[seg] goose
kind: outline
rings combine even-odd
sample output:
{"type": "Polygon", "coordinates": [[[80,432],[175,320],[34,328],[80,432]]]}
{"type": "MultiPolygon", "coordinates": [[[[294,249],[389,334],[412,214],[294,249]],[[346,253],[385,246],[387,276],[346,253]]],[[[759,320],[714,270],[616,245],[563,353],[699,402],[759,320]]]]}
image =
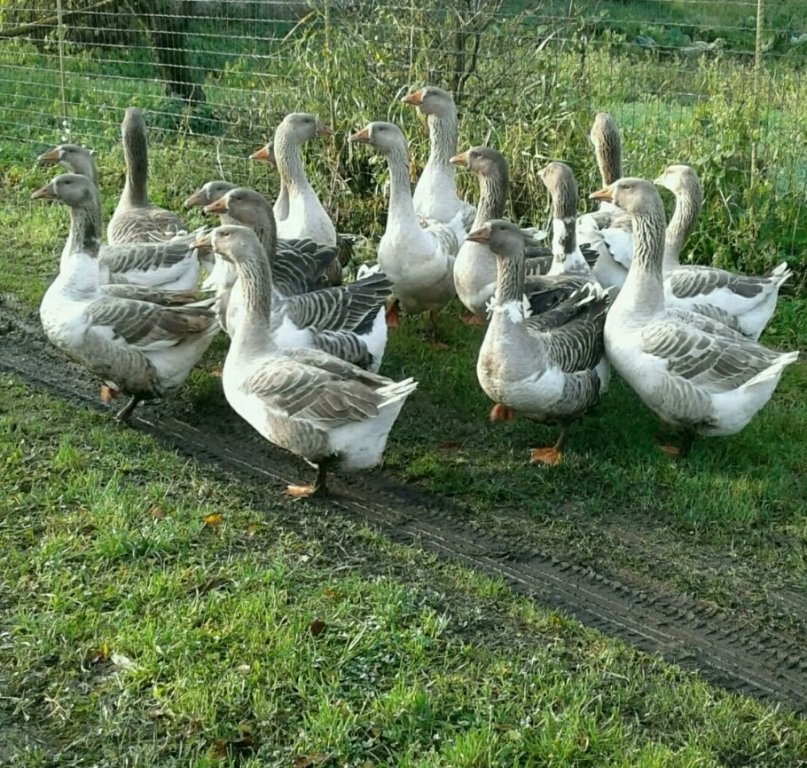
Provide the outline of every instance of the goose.
{"type": "MultiPolygon", "coordinates": [[[[131,243],[112,245],[100,245],[99,262],[102,283],[128,284],[163,291],[194,291],[198,283],[201,259],[213,259],[207,251],[194,245],[197,233],[190,233],[165,242],[131,243]]],[[[80,152],[73,152],[63,164],[87,171],[87,167],[80,158],[90,159],[89,151],[79,147],[80,152]]],[[[83,174],[62,174],[85,178],[98,189],[91,175],[83,174]]],[[[100,206],[95,214],[100,222],[101,216],[100,204],[97,193],[94,199],[100,206]]],[[[79,184],[78,179],[73,179],[71,184],[79,184]]]]}
{"type": "Polygon", "coordinates": [[[538,171],[539,177],[549,192],[552,202],[553,230],[552,247],[553,260],[548,275],[576,275],[591,280],[595,279],[592,270],[577,243],[577,236],[575,227],[578,191],[577,184],[573,171],[567,164],[557,161],[552,161],[538,171]]]}
{"type": "Polygon", "coordinates": [[[722,321],[752,339],[758,340],[775,310],[780,286],[792,275],[787,264],[782,261],[768,277],[744,276],[713,267],[694,265],[681,266],[679,258],[684,244],[693,227],[702,206],[702,187],[696,172],[688,165],[673,163],[654,182],[675,194],[675,210],[667,228],[663,263],[665,298],[668,306],[708,314],[722,321]]]}
{"type": "Polygon", "coordinates": [[[144,292],[130,291],[127,286],[101,286],[102,266],[98,258],[101,233],[100,205],[96,186],[88,177],[64,173],[33,193],[31,198],[57,201],[69,206],[71,218],[70,235],[61,256],[59,273],[44,295],[40,308],[42,326],[50,341],[70,358],[104,380],[102,396],[105,400],[119,391],[129,395],[129,401],[116,415],[117,420],[126,421],[141,400],[166,396],[177,390],[206,350],[218,329],[214,313],[203,303],[169,306],[142,300],[144,292]]]}
{"type": "Polygon", "coordinates": [[[434,221],[449,224],[459,212],[466,230],[473,224],[475,213],[474,208],[458,196],[454,168],[449,159],[457,153],[458,131],[458,121],[456,107],[451,93],[435,86],[427,86],[403,97],[402,102],[416,107],[422,114],[427,115],[430,138],[430,156],[415,187],[413,198],[416,213],[427,222],[434,221]]]}
{"type": "MultiPolygon", "coordinates": [[[[207,207],[206,211],[225,215],[235,223],[247,226],[255,232],[263,248],[273,276],[273,313],[275,341],[280,348],[306,347],[325,350],[343,359],[374,371],[380,367],[387,339],[384,305],[391,292],[391,284],[384,274],[379,273],[345,286],[316,289],[323,271],[334,257],[335,249],[318,245],[312,241],[294,241],[283,250],[278,249],[271,207],[265,198],[253,190],[237,187],[207,207]],[[282,283],[274,281],[274,274],[282,276],[282,283]],[[320,255],[327,250],[324,261],[320,255]]],[[[216,288],[220,323],[231,338],[243,318],[243,297],[232,262],[217,258],[225,269],[219,270],[219,264],[205,285],[216,288]],[[214,276],[220,281],[213,285],[214,276]]]]}
{"type": "Polygon", "coordinates": [[[552,447],[531,450],[531,461],[555,465],[561,461],[561,451],[569,426],[598,401],[607,388],[610,372],[603,345],[603,330],[609,297],[597,283],[585,280],[580,289],[554,307],[541,314],[529,316],[524,307],[525,245],[523,233],[512,223],[501,219],[488,222],[468,235],[469,241],[487,244],[496,255],[498,272],[496,291],[491,307],[492,316],[477,360],[477,377],[484,392],[499,405],[535,420],[559,422],[561,426],[560,436],[552,447]]]}
{"type": "Polygon", "coordinates": [[[274,158],[281,178],[281,185],[285,186],[288,196],[288,214],[277,222],[277,235],[282,238],[308,238],[325,245],[337,245],[336,229],[308,180],[302,160],[301,145],[316,136],[332,135],[333,131],[311,113],[291,113],[286,116],[276,128],[273,143],[274,158]]]}
{"type": "MultiPolygon", "coordinates": [[[[494,293],[497,280],[497,264],[495,255],[487,244],[466,239],[461,245],[454,266],[454,280],[458,297],[471,314],[462,318],[464,322],[472,324],[484,323],[488,304],[494,293]]],[[[475,146],[451,158],[451,164],[469,169],[477,175],[480,183],[480,197],[473,226],[474,230],[481,228],[487,221],[500,218],[504,215],[509,179],[507,164],[501,153],[489,147],[475,146]]],[[[532,307],[535,312],[540,312],[552,281],[534,281],[534,277],[548,272],[552,265],[553,258],[551,249],[544,246],[530,245],[525,239],[525,266],[527,278],[525,293],[534,300],[537,291],[541,297],[540,304],[532,307]]],[[[575,289],[580,287],[580,281],[576,281],[575,289]]]]}
{"type": "Polygon", "coordinates": [[[437,345],[437,312],[455,296],[453,273],[454,261],[465,232],[460,213],[455,216],[450,225],[435,223],[427,227],[422,227],[414,208],[408,172],[408,149],[405,137],[397,126],[386,122],[373,122],[349,137],[349,142],[368,145],[386,156],[390,175],[390,200],[385,232],[380,240],[377,253],[378,264],[391,281],[396,301],[387,313],[387,324],[394,327],[398,324],[398,302],[407,311],[413,314],[429,311],[434,341],[437,345]]]}
{"type": "Polygon", "coordinates": [[[37,156],[38,162],[43,165],[61,165],[71,173],[87,176],[97,185],[97,173],[91,151],[79,145],[66,143],[58,145],[37,156]]]}
{"type": "Polygon", "coordinates": [[[389,433],[405,401],[418,385],[411,378],[398,382],[360,368],[319,350],[309,349],[280,349],[271,330],[273,324],[271,271],[258,236],[248,228],[231,225],[216,227],[209,236],[216,253],[235,264],[244,298],[244,317],[234,333],[224,365],[222,378],[225,397],[232,408],[268,441],[301,457],[318,470],[313,484],[288,486],[287,493],[294,497],[321,496],[327,493],[327,472],[338,463],[345,471],[359,471],[377,466],[381,461],[389,433]]]}
{"type": "MultiPolygon", "coordinates": [[[[185,199],[182,206],[186,209],[193,208],[202,208],[216,201],[232,189],[236,188],[236,184],[223,180],[211,180],[202,185],[199,189],[185,199]]],[[[222,214],[221,223],[224,224],[233,222],[225,219],[225,214],[222,214]]]]}
{"type": "Polygon", "coordinates": [[[130,106],[126,110],[122,125],[122,137],[126,171],[124,188],[117,206],[107,227],[107,239],[110,244],[169,240],[179,234],[185,234],[187,229],[181,220],[174,213],[150,203],[147,190],[148,156],[145,120],[142,111],[130,106]]]}
{"type": "MultiPolygon", "coordinates": [[[[289,206],[288,189],[281,174],[278,194],[272,208],[276,223],[287,219],[289,212],[289,206]]],[[[272,141],[268,143],[250,155],[250,159],[260,161],[272,166],[277,167],[272,141]]]]}
{"type": "Polygon", "coordinates": [[[667,306],[665,299],[663,264],[665,245],[665,213],[659,194],[651,182],[635,178],[623,178],[591,195],[591,199],[611,201],[627,212],[633,221],[634,253],[627,279],[607,315],[604,332],[606,351],[611,363],[647,406],[664,421],[682,429],[680,445],[664,447],[668,453],[682,457],[688,455],[695,434],[721,436],[736,434],[743,429],[771,397],[785,368],[797,360],[798,352],[782,353],[770,350],[713,319],[667,306]]]}
{"type": "MultiPolygon", "coordinates": [[[[626,278],[632,252],[632,238],[630,218],[616,206],[606,201],[601,201],[597,211],[581,215],[576,222],[578,241],[596,250],[600,255],[594,267],[595,278],[603,285],[620,287],[626,278]]],[[[599,112],[595,118],[589,137],[594,149],[603,189],[622,176],[621,141],[619,129],[613,117],[609,113],[599,112]]]]}

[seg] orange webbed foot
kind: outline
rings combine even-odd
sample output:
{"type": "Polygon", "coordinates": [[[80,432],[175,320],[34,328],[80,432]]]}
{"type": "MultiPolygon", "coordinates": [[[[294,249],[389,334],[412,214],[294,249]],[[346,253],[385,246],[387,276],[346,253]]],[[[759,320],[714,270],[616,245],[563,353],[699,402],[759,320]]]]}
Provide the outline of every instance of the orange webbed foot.
{"type": "Polygon", "coordinates": [[[396,301],[386,309],[385,316],[388,328],[397,328],[400,324],[400,315],[398,302],[396,301]]]}
{"type": "Polygon", "coordinates": [[[284,494],[292,498],[307,498],[316,495],[318,491],[313,483],[308,485],[289,485],[284,494]]]}
{"type": "Polygon", "coordinates": [[[659,446],[661,450],[666,454],[672,457],[679,457],[681,452],[679,447],[675,445],[664,444],[659,446]]]}
{"type": "Polygon", "coordinates": [[[110,403],[114,399],[118,396],[119,392],[115,389],[107,385],[103,385],[100,387],[100,391],[99,395],[102,402],[106,404],[110,403]]]}
{"type": "Polygon", "coordinates": [[[556,466],[560,464],[562,460],[562,452],[554,447],[550,447],[546,448],[538,448],[530,450],[530,461],[533,463],[543,463],[552,466],[556,466]]]}
{"type": "Polygon", "coordinates": [[[438,341],[434,341],[427,344],[431,349],[437,351],[445,351],[450,349],[449,345],[443,342],[438,341]]]}
{"type": "Polygon", "coordinates": [[[473,313],[469,313],[462,316],[461,320],[464,324],[469,325],[474,325],[478,326],[485,325],[485,320],[473,313]]]}
{"type": "Polygon", "coordinates": [[[505,421],[512,421],[514,418],[514,414],[513,410],[502,404],[498,403],[491,409],[489,416],[489,420],[494,423],[505,421]]]}

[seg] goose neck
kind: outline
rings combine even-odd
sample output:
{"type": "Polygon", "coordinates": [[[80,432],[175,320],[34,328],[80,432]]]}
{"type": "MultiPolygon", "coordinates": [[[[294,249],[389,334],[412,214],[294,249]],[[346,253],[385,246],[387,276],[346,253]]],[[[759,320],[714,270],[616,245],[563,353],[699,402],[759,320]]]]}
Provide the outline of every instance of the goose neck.
{"type": "Polygon", "coordinates": [[[480,188],[480,197],[473,228],[480,228],[486,221],[503,218],[507,192],[508,181],[498,176],[479,176],[480,188]]]}
{"type": "MultiPolygon", "coordinates": [[[[512,306],[514,301],[520,308],[522,300],[523,289],[525,278],[525,265],[524,250],[522,245],[519,254],[504,256],[497,255],[497,282],[494,296],[495,304],[501,307],[512,306]]],[[[523,310],[521,314],[523,320],[523,310]]]]}
{"type": "Polygon", "coordinates": [[[148,204],[147,186],[148,168],[148,155],[146,134],[138,127],[128,126],[124,129],[123,138],[123,144],[126,172],[124,188],[121,198],[122,202],[131,206],[141,207],[148,204]]]}
{"type": "Polygon", "coordinates": [[[680,256],[684,245],[693,229],[702,206],[702,199],[700,195],[684,191],[676,196],[675,209],[666,230],[663,267],[664,271],[674,270],[680,266],[680,256]]]}
{"type": "Polygon", "coordinates": [[[63,259],[66,254],[82,253],[94,259],[98,257],[101,241],[101,214],[100,205],[96,199],[92,204],[85,207],[70,208],[70,217],[71,221],[69,234],[63,252],[63,259]]]}
{"type": "Polygon", "coordinates": [[[281,125],[275,133],[274,142],[275,161],[281,181],[281,189],[285,187],[287,194],[292,196],[301,194],[310,189],[303,162],[301,148],[281,125]]]}
{"type": "Polygon", "coordinates": [[[456,152],[458,137],[458,120],[455,112],[445,115],[429,115],[428,121],[430,136],[430,153],[429,164],[442,166],[454,172],[454,166],[450,163],[450,159],[456,152]]]}
{"type": "Polygon", "coordinates": [[[664,295],[662,265],[665,231],[664,211],[659,207],[659,211],[633,216],[633,252],[631,264],[625,283],[621,289],[617,300],[624,305],[630,305],[635,313],[652,314],[664,306],[664,295]]]}
{"type": "Polygon", "coordinates": [[[386,155],[390,176],[390,191],[389,224],[398,225],[405,222],[417,220],[411,190],[411,184],[409,176],[407,148],[403,145],[392,148],[386,155]]]}
{"type": "Polygon", "coordinates": [[[243,320],[237,327],[232,343],[237,356],[250,358],[263,353],[274,347],[271,338],[272,285],[271,268],[267,259],[256,256],[246,261],[241,261],[236,264],[244,310],[243,320]]]}
{"type": "Polygon", "coordinates": [[[621,177],[621,144],[618,137],[612,137],[599,140],[595,144],[595,153],[603,187],[609,186],[621,177]]]}

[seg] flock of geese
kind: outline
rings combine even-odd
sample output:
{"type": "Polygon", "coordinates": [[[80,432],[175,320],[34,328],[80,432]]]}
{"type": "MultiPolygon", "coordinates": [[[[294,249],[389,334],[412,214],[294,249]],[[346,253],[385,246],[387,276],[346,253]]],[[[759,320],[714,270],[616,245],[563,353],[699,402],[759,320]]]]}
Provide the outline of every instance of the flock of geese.
{"type": "Polygon", "coordinates": [[[385,156],[389,169],[389,203],[386,229],[377,247],[377,265],[363,267],[354,283],[343,284],[337,231],[307,178],[300,149],[305,142],[332,131],[311,114],[291,113],[278,126],[271,142],[251,156],[277,167],[282,184],[274,204],[254,190],[211,180],[184,202],[221,218],[220,226],[189,233],[179,216],[149,203],[146,126],[141,110],[128,108],[121,126],[127,178],[104,243],[98,183],[90,151],[65,143],[39,156],[42,163],[63,165],[68,171],[33,193],[33,198],[54,200],[69,207],[71,221],[58,272],[39,307],[43,328],[53,344],[100,379],[105,401],[122,391],[130,398],[116,418],[126,420],[140,400],[166,396],[178,389],[221,329],[231,338],[221,379],[228,404],[267,440],[298,455],[318,469],[315,482],[287,489],[293,497],[325,493],[327,472],[337,462],[347,471],[379,465],[389,433],[416,381],[396,381],[379,374],[389,328],[400,323],[400,311],[431,314],[434,346],[439,346],[436,315],[456,295],[468,311],[465,322],[488,325],[476,364],[479,383],[492,402],[491,420],[508,420],[515,414],[560,425],[555,445],[533,450],[531,460],[558,464],[568,427],[601,399],[607,388],[611,365],[662,420],[681,429],[681,443],[664,449],[685,456],[695,434],[728,435],[741,431],[770,398],[784,370],[799,354],[771,351],[757,341],[775,309],[779,288],[791,273],[783,263],[767,277],[745,276],[710,267],[680,265],[679,257],[702,205],[701,184],[691,166],[670,164],[654,182],[676,195],[675,210],[668,224],[655,183],[621,176],[620,132],[610,115],[598,113],[591,134],[604,186],[589,196],[599,204],[594,212],[577,215],[577,184],[569,165],[550,161],[539,173],[552,199],[552,245],[540,245],[541,231],[523,229],[503,218],[508,192],[508,167],[501,153],[479,145],[457,154],[458,120],[452,94],[429,85],[402,99],[428,116],[431,155],[412,193],[407,139],[395,124],[374,121],[348,138],[385,156]],[[481,195],[475,208],[457,195],[456,168],[466,168],[478,177],[481,195]]]}

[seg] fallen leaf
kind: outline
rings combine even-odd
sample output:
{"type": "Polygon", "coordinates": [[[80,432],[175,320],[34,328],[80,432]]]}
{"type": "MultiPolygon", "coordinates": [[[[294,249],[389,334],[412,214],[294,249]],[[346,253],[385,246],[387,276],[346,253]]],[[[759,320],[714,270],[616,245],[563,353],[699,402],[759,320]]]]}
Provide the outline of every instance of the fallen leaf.
{"type": "Polygon", "coordinates": [[[251,538],[255,536],[258,531],[259,527],[257,523],[253,523],[248,525],[245,531],[247,537],[251,538]]]}
{"type": "Polygon", "coordinates": [[[165,513],[162,508],[158,505],[154,505],[148,510],[148,514],[151,518],[156,519],[161,519],[165,517],[165,513]]]}
{"type": "Polygon", "coordinates": [[[326,628],[325,622],[319,619],[314,619],[309,626],[309,630],[312,636],[316,637],[320,635],[326,628]]]}
{"type": "Polygon", "coordinates": [[[127,671],[134,671],[139,669],[139,665],[122,653],[113,652],[110,656],[110,659],[115,666],[127,671]]]}
{"type": "Polygon", "coordinates": [[[223,521],[223,515],[220,513],[210,513],[202,518],[203,523],[208,526],[213,526],[221,524],[223,521]]]}
{"type": "Polygon", "coordinates": [[[328,758],[328,755],[323,753],[318,752],[307,755],[301,755],[296,757],[293,762],[293,768],[311,768],[325,762],[328,758]]]}

